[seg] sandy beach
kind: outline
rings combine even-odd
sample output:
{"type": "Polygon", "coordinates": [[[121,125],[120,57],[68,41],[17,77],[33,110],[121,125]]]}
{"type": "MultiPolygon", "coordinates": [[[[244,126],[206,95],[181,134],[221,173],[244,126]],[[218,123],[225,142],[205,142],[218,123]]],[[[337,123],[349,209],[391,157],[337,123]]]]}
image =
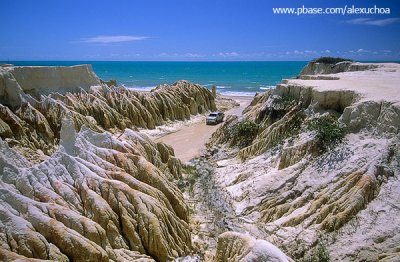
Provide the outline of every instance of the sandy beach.
{"type": "MultiPolygon", "coordinates": [[[[214,125],[205,125],[205,116],[200,116],[197,121],[184,125],[176,131],[172,133],[166,135],[155,139],[156,142],[163,142],[173,147],[175,152],[175,156],[179,158],[182,162],[186,162],[190,160],[199,155],[201,151],[205,149],[205,144],[211,136],[218,128],[222,124],[214,125]]],[[[240,116],[245,108],[249,105],[253,98],[254,97],[248,96],[227,96],[224,98],[229,98],[234,100],[241,105],[233,108],[225,112],[225,117],[229,115],[236,115],[240,116]]]]}

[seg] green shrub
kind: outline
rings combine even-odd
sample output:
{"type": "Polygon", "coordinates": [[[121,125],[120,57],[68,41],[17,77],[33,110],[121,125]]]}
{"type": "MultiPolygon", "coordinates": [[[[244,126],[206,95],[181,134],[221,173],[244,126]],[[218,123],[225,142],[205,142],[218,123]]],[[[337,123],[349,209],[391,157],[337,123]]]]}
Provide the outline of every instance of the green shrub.
{"type": "Polygon", "coordinates": [[[194,184],[196,183],[197,179],[197,174],[194,173],[194,174],[191,173],[187,175],[187,181],[189,184],[189,192],[193,192],[194,188],[194,184]]]}
{"type": "Polygon", "coordinates": [[[197,170],[197,168],[195,166],[191,165],[185,165],[185,164],[181,167],[183,168],[183,172],[187,174],[195,174],[197,170]]]}
{"type": "Polygon", "coordinates": [[[353,62],[353,60],[345,58],[335,57],[321,57],[311,61],[314,62],[328,64],[335,64],[337,63],[346,61],[353,62]]]}
{"type": "Polygon", "coordinates": [[[330,260],[330,255],[328,250],[324,242],[323,241],[319,241],[317,245],[312,251],[311,255],[303,261],[310,262],[329,262],[330,260]]]}
{"type": "Polygon", "coordinates": [[[286,96],[277,96],[273,101],[274,104],[280,105],[284,108],[287,109],[295,105],[297,102],[294,98],[288,95],[284,95],[286,96]]]}
{"type": "Polygon", "coordinates": [[[316,131],[317,133],[316,137],[318,141],[318,145],[321,151],[325,151],[331,147],[342,141],[345,135],[345,128],[338,122],[336,118],[330,115],[325,115],[318,118],[312,119],[309,123],[309,128],[316,131]]]}
{"type": "Polygon", "coordinates": [[[234,139],[234,143],[239,145],[239,147],[245,147],[251,144],[251,143],[255,138],[257,136],[258,130],[258,125],[253,122],[253,121],[246,119],[246,120],[239,122],[234,128],[233,134],[234,139]]]}
{"type": "Polygon", "coordinates": [[[193,192],[195,183],[196,183],[198,176],[197,172],[197,168],[195,166],[187,165],[183,165],[183,173],[186,174],[185,178],[183,178],[179,179],[178,184],[177,182],[178,188],[182,191],[186,191],[188,188],[189,192],[193,192]]]}

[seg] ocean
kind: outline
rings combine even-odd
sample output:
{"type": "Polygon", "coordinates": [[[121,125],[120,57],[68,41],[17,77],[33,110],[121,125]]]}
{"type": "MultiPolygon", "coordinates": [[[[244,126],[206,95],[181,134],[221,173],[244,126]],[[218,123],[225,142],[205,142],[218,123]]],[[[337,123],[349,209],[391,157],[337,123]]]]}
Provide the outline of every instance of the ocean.
{"type": "Polygon", "coordinates": [[[307,62],[303,61],[251,62],[135,62],[123,61],[121,62],[113,61],[11,61],[9,63],[20,66],[28,66],[32,65],[41,66],[68,66],[80,64],[91,64],[95,72],[101,79],[106,80],[115,79],[119,85],[138,90],[150,90],[159,85],[166,83],[171,84],[178,80],[188,80],[194,83],[200,84],[210,89],[214,84],[217,88],[217,92],[226,95],[246,95],[251,96],[258,92],[262,92],[273,87],[285,78],[291,78],[298,75],[307,62]]]}

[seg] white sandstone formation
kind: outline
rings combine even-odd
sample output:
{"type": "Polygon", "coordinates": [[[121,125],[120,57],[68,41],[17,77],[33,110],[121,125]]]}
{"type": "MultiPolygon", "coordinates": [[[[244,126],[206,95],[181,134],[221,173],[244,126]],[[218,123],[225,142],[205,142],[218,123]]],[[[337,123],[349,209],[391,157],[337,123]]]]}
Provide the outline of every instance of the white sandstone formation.
{"type": "Polygon", "coordinates": [[[31,164],[1,140],[1,191],[0,198],[2,210],[0,236],[1,249],[10,254],[42,259],[86,261],[127,261],[123,257],[155,259],[162,261],[187,254],[191,249],[190,231],[187,224],[188,218],[188,211],[180,192],[168,179],[168,167],[162,160],[156,145],[146,137],[127,129],[118,139],[109,133],[97,133],[84,127],[79,133],[75,133],[72,120],[65,120],[61,134],[61,146],[48,160],[36,165],[31,164]]]}
{"type": "Polygon", "coordinates": [[[43,260],[64,261],[165,261],[191,254],[193,250],[189,225],[189,211],[180,191],[172,181],[181,177],[182,168],[180,160],[175,158],[172,148],[162,143],[154,143],[146,136],[134,130],[138,127],[153,128],[167,121],[188,119],[192,115],[215,109],[214,99],[208,90],[185,81],[180,81],[172,85],[165,85],[145,94],[120,88],[109,87],[101,83],[89,66],[70,67],[8,67],[0,69],[0,248],[0,261],[22,260],[27,261],[43,260]]]}
{"type": "MultiPolygon", "coordinates": [[[[247,233],[261,239],[266,239],[280,248],[289,256],[298,261],[325,261],[327,255],[331,261],[399,261],[400,256],[400,148],[400,64],[381,64],[369,66],[355,64],[355,67],[365,69],[365,71],[342,72],[321,78],[317,75],[298,79],[286,80],[271,92],[256,95],[250,106],[246,109],[245,118],[255,121],[259,127],[258,133],[252,144],[240,150],[235,158],[218,159],[214,177],[217,189],[225,193],[225,201],[232,204],[235,214],[228,224],[233,230],[247,233]],[[316,132],[309,128],[309,122],[327,115],[337,118],[338,125],[346,128],[346,134],[340,143],[329,147],[325,152],[320,150],[321,141],[316,132]]],[[[212,138],[211,144],[226,143],[225,150],[229,151],[230,133],[239,119],[232,119],[219,129],[212,138]]]]}
{"type": "Polygon", "coordinates": [[[350,61],[346,61],[340,62],[333,64],[323,63],[316,61],[310,61],[306,67],[304,67],[300,73],[300,75],[313,75],[334,74],[344,72],[358,71],[362,71],[369,70],[377,68],[382,65],[374,63],[359,63],[350,61]]]}
{"type": "Polygon", "coordinates": [[[258,261],[281,262],[287,262],[294,261],[289,258],[278,248],[269,242],[264,240],[258,240],[248,235],[241,234],[236,232],[225,232],[218,237],[218,243],[215,260],[217,262],[251,262],[258,261]]]}
{"type": "Polygon", "coordinates": [[[6,140],[9,144],[31,160],[40,160],[53,153],[57,147],[61,125],[61,119],[65,116],[70,116],[74,122],[77,131],[83,124],[97,131],[108,130],[123,130],[127,128],[143,127],[152,129],[169,121],[189,119],[193,115],[215,109],[215,103],[211,93],[206,89],[185,81],[179,81],[171,85],[164,85],[157,88],[153,92],[142,93],[119,87],[109,87],[105,84],[101,84],[89,66],[78,66],[74,67],[12,67],[0,68],[0,137],[6,140]]]}
{"type": "Polygon", "coordinates": [[[91,65],[78,65],[80,66],[63,67],[59,66],[55,67],[35,66],[26,67],[14,66],[0,68],[0,102],[5,105],[17,106],[28,97],[40,98],[41,95],[47,95],[53,93],[72,93],[79,92],[83,90],[88,91],[91,87],[100,85],[100,80],[93,71],[91,65]]]}

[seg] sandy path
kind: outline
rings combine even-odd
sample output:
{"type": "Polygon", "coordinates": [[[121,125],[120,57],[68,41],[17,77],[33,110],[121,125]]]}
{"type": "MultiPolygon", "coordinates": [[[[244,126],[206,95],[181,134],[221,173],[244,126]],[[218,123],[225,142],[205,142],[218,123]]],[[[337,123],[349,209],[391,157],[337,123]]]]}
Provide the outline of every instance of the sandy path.
{"type": "MultiPolygon", "coordinates": [[[[205,149],[205,144],[216,130],[221,124],[215,125],[213,126],[205,124],[205,116],[203,121],[199,122],[189,126],[186,126],[179,130],[175,132],[156,139],[154,140],[157,142],[163,142],[170,145],[174,148],[175,154],[182,162],[186,162],[200,154],[201,150],[205,149]]],[[[251,101],[253,97],[228,97],[235,100],[241,105],[238,107],[236,107],[226,112],[225,111],[225,115],[241,115],[243,110],[251,101]]]]}

